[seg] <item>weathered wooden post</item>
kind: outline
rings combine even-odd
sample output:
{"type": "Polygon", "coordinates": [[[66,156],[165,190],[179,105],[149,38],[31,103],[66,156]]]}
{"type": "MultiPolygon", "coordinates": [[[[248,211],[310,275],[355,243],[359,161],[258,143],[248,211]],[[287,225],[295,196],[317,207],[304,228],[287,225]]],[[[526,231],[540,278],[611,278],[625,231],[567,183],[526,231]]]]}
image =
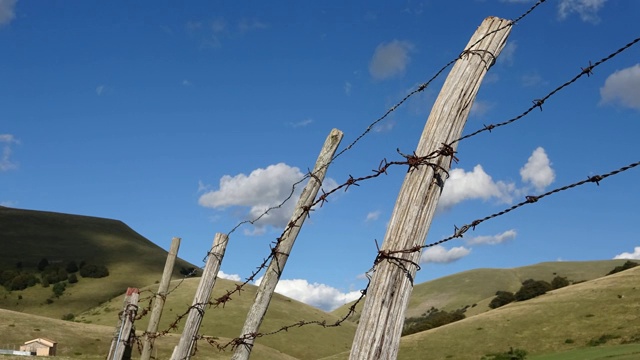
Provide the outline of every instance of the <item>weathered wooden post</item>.
{"type": "Polygon", "coordinates": [[[248,359],[255,339],[248,335],[257,333],[267,311],[269,304],[298,234],[306,218],[304,211],[312,205],[325,177],[328,166],[344,135],[339,129],[333,129],[327,138],[317,160],[311,176],[299,199],[291,219],[294,225],[288,227],[278,246],[278,250],[271,260],[269,265],[261,282],[253,304],[246,318],[241,334],[244,344],[237,347],[232,358],[233,360],[248,359]]]}
{"type": "Polygon", "coordinates": [[[189,311],[180,340],[173,353],[171,360],[187,360],[191,357],[195,340],[205,312],[205,309],[208,304],[211,293],[225,253],[228,240],[227,234],[217,233],[207,259],[201,280],[195,294],[192,306],[189,311]]]}
{"type": "Polygon", "coordinates": [[[147,329],[144,335],[143,349],[141,355],[141,360],[149,360],[151,355],[152,350],[155,339],[154,337],[158,327],[170,282],[181,239],[176,237],[173,237],[166,261],[161,281],[155,296],[152,312],[151,312],[147,329]]]}
{"type": "MultiPolygon", "coordinates": [[[[419,156],[424,156],[459,138],[484,75],[502,50],[510,31],[510,21],[493,17],[486,18],[472,37],[465,51],[450,72],[433,107],[415,152],[419,156]]],[[[396,253],[392,256],[403,260],[390,261],[382,257],[376,267],[367,294],[350,354],[350,360],[365,360],[396,359],[407,305],[413,286],[412,280],[415,276],[421,253],[416,251],[408,253],[396,253]]],[[[433,166],[425,165],[413,168],[407,174],[398,196],[380,252],[412,248],[423,245],[430,225],[452,160],[451,156],[440,156],[433,160],[433,166]]],[[[452,150],[458,147],[455,143],[452,150]]]]}
{"type": "Polygon", "coordinates": [[[135,288],[128,288],[125,297],[123,309],[119,318],[119,324],[111,344],[110,350],[107,359],[110,360],[121,360],[126,352],[131,353],[131,338],[133,325],[138,309],[139,289],[135,288]]]}

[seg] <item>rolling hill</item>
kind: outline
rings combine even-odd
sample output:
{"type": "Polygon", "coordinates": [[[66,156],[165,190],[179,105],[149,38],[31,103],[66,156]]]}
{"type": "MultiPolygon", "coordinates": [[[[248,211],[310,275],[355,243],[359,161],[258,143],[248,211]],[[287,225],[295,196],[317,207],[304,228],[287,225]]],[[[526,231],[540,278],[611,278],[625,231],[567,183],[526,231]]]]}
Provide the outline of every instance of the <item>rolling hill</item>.
{"type": "MultiPolygon", "coordinates": [[[[166,259],[167,252],[139,234],[120,221],[94,217],[0,207],[0,269],[15,269],[18,264],[25,271],[34,271],[40,259],[46,259],[51,263],[63,263],[69,261],[106,265],[111,275],[102,279],[82,278],[78,276],[80,281],[67,287],[64,296],[64,306],[52,306],[44,301],[51,296],[52,290],[38,285],[10,294],[0,285],[0,308],[47,316],[59,319],[65,314],[77,314],[96,306],[126,291],[127,287],[142,287],[160,280],[166,259]]],[[[176,259],[174,278],[182,277],[178,271],[183,267],[189,268],[196,266],[181,259],[176,259]]]]}
{"type": "MultiPolygon", "coordinates": [[[[588,350],[589,343],[604,338],[607,344],[634,343],[614,351],[636,354],[640,347],[640,320],[638,314],[640,299],[640,267],[609,276],[603,276],[626,260],[608,260],[583,262],[550,262],[510,269],[476,269],[415,285],[406,316],[419,316],[432,307],[450,311],[467,306],[466,319],[438,328],[402,337],[399,359],[478,359],[486,353],[508,350],[510,346],[522,348],[535,355],[573,351],[577,359],[588,350]],[[580,283],[552,291],[535,299],[510,304],[495,310],[489,309],[488,304],[497,290],[516,291],[525,279],[550,280],[557,275],[580,283]]],[[[92,217],[0,207],[0,270],[19,268],[31,272],[42,258],[59,263],[71,260],[103,264],[109,268],[110,276],[101,279],[81,278],[78,283],[70,284],[60,298],[52,297],[52,290],[38,285],[22,290],[9,292],[0,286],[0,346],[10,344],[17,345],[36,336],[53,338],[60,343],[60,355],[70,358],[104,358],[122,306],[123,294],[127,287],[141,287],[141,308],[146,307],[161,275],[167,253],[120,221],[92,217]],[[73,314],[75,321],[62,321],[61,316],[73,314]]],[[[356,326],[357,316],[338,327],[330,328],[314,325],[295,327],[283,332],[258,338],[252,358],[272,360],[315,359],[347,359],[356,326]]],[[[255,297],[256,287],[247,285],[240,294],[235,294],[224,307],[208,309],[199,334],[215,337],[218,343],[225,344],[239,334],[249,307],[255,297]]],[[[318,320],[331,324],[344,315],[349,304],[329,314],[276,293],[260,332],[268,333],[298,322],[318,320]]],[[[183,278],[178,269],[195,266],[178,259],[171,292],[164,309],[159,330],[167,329],[177,316],[185,312],[191,303],[199,278],[183,278]]],[[[158,357],[167,359],[178,338],[177,330],[157,340],[158,357]]],[[[229,352],[221,353],[200,341],[198,359],[229,359],[229,352]]],[[[236,287],[234,282],[218,278],[213,296],[217,297],[236,287]]],[[[139,333],[146,328],[148,316],[135,322],[139,333]]]]}

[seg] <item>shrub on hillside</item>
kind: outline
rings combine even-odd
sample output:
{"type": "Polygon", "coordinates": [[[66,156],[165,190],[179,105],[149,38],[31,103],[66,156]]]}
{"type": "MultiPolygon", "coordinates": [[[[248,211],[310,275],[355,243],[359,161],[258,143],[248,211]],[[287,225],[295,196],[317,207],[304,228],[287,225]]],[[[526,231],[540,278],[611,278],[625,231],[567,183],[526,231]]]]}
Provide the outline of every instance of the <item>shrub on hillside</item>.
{"type": "Polygon", "coordinates": [[[515,301],[516,299],[513,293],[505,291],[497,291],[496,293],[496,297],[489,302],[489,307],[493,309],[503,306],[507,304],[515,301]]]}
{"type": "Polygon", "coordinates": [[[23,290],[36,284],[36,277],[32,274],[19,274],[11,280],[9,288],[10,291],[17,290],[23,290]]]}
{"type": "Polygon", "coordinates": [[[79,268],[75,261],[72,260],[66,263],[65,269],[69,274],[76,273],[79,269],[79,268]]]}
{"type": "Polygon", "coordinates": [[[50,284],[54,284],[58,282],[65,281],[68,279],[68,273],[64,268],[59,265],[52,266],[50,265],[43,271],[41,275],[42,279],[46,279],[50,284]]]}
{"type": "Polygon", "coordinates": [[[73,273],[68,276],[68,282],[71,284],[77,283],[78,281],[78,279],[75,273],[73,273]]]}
{"type": "Polygon", "coordinates": [[[547,291],[552,290],[552,286],[547,282],[542,280],[538,280],[528,279],[522,283],[522,286],[514,295],[517,301],[524,301],[545,294],[547,291]]]}
{"type": "Polygon", "coordinates": [[[82,277],[89,278],[100,278],[108,276],[109,272],[106,266],[100,265],[86,264],[80,268],[79,272],[82,277]]]}
{"type": "Polygon", "coordinates": [[[609,275],[614,274],[637,266],[640,265],[636,262],[630,261],[626,261],[623,265],[619,266],[617,266],[606,275],[609,275]]]}
{"type": "Polygon", "coordinates": [[[570,285],[570,281],[565,277],[557,276],[555,276],[551,283],[552,289],[557,289],[568,286],[570,285]]]}
{"type": "Polygon", "coordinates": [[[57,282],[59,283],[54,284],[52,288],[52,290],[53,292],[56,297],[60,297],[64,292],[66,288],[66,283],[64,282],[57,282]]]}
{"type": "Polygon", "coordinates": [[[402,336],[411,334],[427,330],[448,324],[465,318],[464,312],[466,308],[464,308],[449,312],[432,307],[428,312],[419,317],[408,318],[405,322],[404,327],[402,332],[402,336]]]}
{"type": "Polygon", "coordinates": [[[481,358],[481,360],[522,360],[526,359],[527,352],[522,349],[516,349],[510,348],[510,350],[506,352],[502,353],[495,353],[486,355],[481,358]]]}
{"type": "Polygon", "coordinates": [[[37,265],[37,267],[38,271],[42,272],[49,264],[48,260],[46,258],[42,258],[37,265]]]}

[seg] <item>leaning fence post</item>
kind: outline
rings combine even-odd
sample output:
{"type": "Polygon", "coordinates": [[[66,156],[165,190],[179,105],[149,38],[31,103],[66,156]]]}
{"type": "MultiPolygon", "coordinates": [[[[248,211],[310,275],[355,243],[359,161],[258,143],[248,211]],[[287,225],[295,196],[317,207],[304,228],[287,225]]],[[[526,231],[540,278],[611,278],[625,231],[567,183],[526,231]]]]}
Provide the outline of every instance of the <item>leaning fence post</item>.
{"type": "Polygon", "coordinates": [[[111,345],[107,360],[121,360],[126,352],[131,352],[131,338],[133,325],[138,309],[139,289],[135,288],[128,288],[125,297],[123,309],[120,315],[119,324],[117,328],[113,339],[111,345]]]}
{"type": "Polygon", "coordinates": [[[410,167],[399,193],[376,264],[374,273],[370,283],[350,354],[350,360],[396,359],[407,304],[412,290],[413,282],[421,254],[420,250],[403,253],[389,253],[395,250],[416,249],[423,245],[457,146],[453,141],[459,138],[484,75],[502,50],[510,31],[510,21],[492,17],[484,20],[471,39],[447,78],[429,116],[415,153],[418,157],[439,152],[436,158],[426,160],[430,163],[410,167]],[[452,144],[450,149],[443,144],[452,144]]]}
{"type": "Polygon", "coordinates": [[[177,346],[175,348],[171,360],[187,360],[191,357],[194,343],[205,312],[205,309],[208,304],[211,294],[226,248],[228,241],[227,234],[217,233],[214,239],[213,245],[208,254],[208,258],[203,273],[201,280],[195,294],[193,302],[188,314],[181,337],[177,346]]]}
{"type": "Polygon", "coordinates": [[[301,195],[291,218],[290,224],[279,242],[277,250],[273,256],[261,282],[253,304],[248,314],[240,336],[243,342],[242,346],[237,346],[232,359],[237,360],[245,360],[249,358],[255,340],[251,334],[257,333],[265,315],[277,284],[283,271],[296,238],[306,218],[305,211],[308,212],[321,186],[329,164],[343,136],[342,132],[337,129],[332,129],[324,144],[308,182],[301,195]]]}
{"type": "Polygon", "coordinates": [[[141,355],[141,360],[149,360],[150,358],[155,339],[155,334],[158,328],[158,327],[170,282],[181,239],[176,237],[173,237],[166,261],[161,281],[155,297],[152,312],[151,312],[147,329],[144,335],[144,340],[143,349],[141,355]]]}

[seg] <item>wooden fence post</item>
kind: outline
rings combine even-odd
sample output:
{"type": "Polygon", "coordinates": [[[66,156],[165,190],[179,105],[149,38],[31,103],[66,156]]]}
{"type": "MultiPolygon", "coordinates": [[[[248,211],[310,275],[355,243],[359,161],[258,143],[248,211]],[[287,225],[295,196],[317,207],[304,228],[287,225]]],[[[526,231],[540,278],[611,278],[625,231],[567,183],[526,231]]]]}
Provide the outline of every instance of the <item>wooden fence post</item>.
{"type": "MultiPolygon", "coordinates": [[[[401,188],[385,236],[380,257],[367,292],[365,302],[350,354],[350,360],[365,360],[396,359],[407,306],[421,254],[420,251],[392,254],[397,259],[384,258],[384,251],[408,249],[423,245],[437,205],[452,159],[452,155],[435,158],[432,166],[423,165],[409,169],[401,188]]],[[[472,37],[465,51],[450,72],[428,118],[416,151],[417,156],[424,156],[459,138],[484,75],[502,50],[510,31],[510,21],[493,17],[486,18],[472,37]]],[[[458,147],[455,143],[452,150],[458,147]]]]}
{"type": "Polygon", "coordinates": [[[181,239],[176,237],[173,237],[166,261],[161,281],[155,297],[152,312],[151,312],[147,329],[144,335],[144,340],[143,349],[141,355],[141,360],[149,360],[151,355],[152,350],[155,339],[154,337],[158,327],[170,282],[181,239]]]}
{"type": "Polygon", "coordinates": [[[318,157],[312,174],[299,199],[291,219],[294,225],[288,227],[279,244],[277,253],[272,258],[261,282],[253,304],[246,318],[241,334],[243,345],[237,346],[232,359],[235,360],[245,360],[249,358],[255,338],[246,335],[257,333],[267,311],[269,304],[298,234],[307,216],[303,215],[306,208],[312,205],[325,177],[328,166],[344,135],[339,129],[332,129],[318,157]]]}
{"type": "MultiPolygon", "coordinates": [[[[133,325],[138,309],[139,289],[135,288],[128,288],[125,297],[123,309],[119,318],[119,324],[113,339],[111,345],[107,360],[119,360],[123,359],[124,355],[131,352],[131,338],[133,325]]],[[[125,357],[130,359],[130,356],[125,357]]]]}
{"type": "Polygon", "coordinates": [[[203,274],[195,295],[192,306],[189,311],[180,340],[173,353],[171,360],[187,360],[191,358],[194,343],[205,312],[205,309],[208,304],[211,294],[225,252],[229,237],[225,234],[217,233],[214,239],[213,246],[208,254],[208,258],[204,269],[203,274]]]}

